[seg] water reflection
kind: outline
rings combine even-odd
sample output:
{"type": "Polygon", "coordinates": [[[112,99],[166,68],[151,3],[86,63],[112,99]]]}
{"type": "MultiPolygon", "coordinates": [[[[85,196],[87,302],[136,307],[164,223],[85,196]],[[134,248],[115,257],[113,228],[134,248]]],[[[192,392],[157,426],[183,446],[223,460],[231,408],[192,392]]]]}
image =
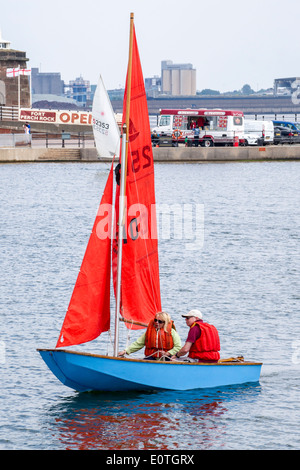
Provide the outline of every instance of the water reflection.
{"type": "Polygon", "coordinates": [[[217,440],[219,449],[226,444],[226,421],[232,412],[233,403],[243,401],[244,405],[249,400],[255,399],[260,392],[260,385],[254,384],[235,387],[227,387],[223,389],[185,392],[131,393],[82,393],[66,398],[50,409],[48,414],[52,419],[51,427],[62,448],[84,450],[90,449],[115,450],[158,450],[207,449],[214,448],[217,440]]]}

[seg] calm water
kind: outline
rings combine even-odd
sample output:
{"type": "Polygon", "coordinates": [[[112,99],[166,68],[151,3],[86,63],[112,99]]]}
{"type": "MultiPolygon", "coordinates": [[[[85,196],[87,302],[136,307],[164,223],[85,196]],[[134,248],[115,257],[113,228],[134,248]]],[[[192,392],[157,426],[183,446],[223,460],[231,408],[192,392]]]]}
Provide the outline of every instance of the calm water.
{"type": "MultiPolygon", "coordinates": [[[[243,354],[246,360],[263,361],[261,383],[242,386],[190,392],[175,392],[110,394],[79,394],[63,386],[47,368],[36,351],[37,347],[51,347],[55,346],[109,169],[107,164],[9,164],[0,166],[1,232],[0,306],[1,310],[0,367],[1,378],[0,449],[152,449],[156,450],[245,449],[298,449],[300,445],[299,419],[300,385],[299,245],[300,197],[300,164],[296,162],[156,165],[157,204],[197,204],[204,209],[204,242],[200,236],[198,250],[189,239],[180,239],[171,231],[170,239],[160,239],[161,288],[163,308],[171,313],[183,341],[187,332],[181,313],[193,308],[200,308],[206,320],[216,325],[221,336],[222,358],[243,354]]],[[[108,335],[90,345],[95,352],[105,352],[111,348],[108,335]]],[[[120,342],[127,340],[122,330],[120,342]]]]}

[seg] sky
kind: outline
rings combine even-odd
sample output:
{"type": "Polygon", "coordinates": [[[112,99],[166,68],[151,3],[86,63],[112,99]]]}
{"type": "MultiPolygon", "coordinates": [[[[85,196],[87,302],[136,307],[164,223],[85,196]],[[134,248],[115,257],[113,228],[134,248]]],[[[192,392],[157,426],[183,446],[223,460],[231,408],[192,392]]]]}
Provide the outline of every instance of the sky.
{"type": "Polygon", "coordinates": [[[196,86],[197,90],[208,88],[223,92],[238,90],[248,83],[254,91],[272,87],[275,78],[300,76],[299,20],[300,16],[300,0],[291,0],[286,4],[278,0],[213,0],[209,2],[185,0],[52,0],[48,2],[37,0],[9,0],[1,0],[0,28],[4,39],[11,41],[11,48],[26,52],[29,67],[38,67],[41,72],[59,72],[66,83],[81,76],[95,85],[101,74],[107,90],[124,87],[128,57],[130,11],[134,13],[137,39],[143,71],[145,78],[161,75],[161,60],[170,60],[174,63],[191,63],[196,70],[197,81],[196,86]]]}

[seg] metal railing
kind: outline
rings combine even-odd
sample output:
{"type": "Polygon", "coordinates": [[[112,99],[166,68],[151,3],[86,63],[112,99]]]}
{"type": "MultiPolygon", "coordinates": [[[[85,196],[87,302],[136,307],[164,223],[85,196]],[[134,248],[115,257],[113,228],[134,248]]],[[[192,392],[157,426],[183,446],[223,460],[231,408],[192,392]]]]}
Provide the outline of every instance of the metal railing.
{"type": "Polygon", "coordinates": [[[34,133],[30,134],[22,133],[8,133],[0,134],[0,147],[13,147],[30,146],[33,148],[68,148],[72,149],[77,148],[91,148],[95,147],[95,143],[93,133],[81,133],[73,134],[65,132],[63,133],[34,133]]]}
{"type": "Polygon", "coordinates": [[[12,107],[6,106],[0,106],[0,121],[4,121],[19,120],[19,108],[16,106],[10,106],[12,107]]]}
{"type": "Polygon", "coordinates": [[[0,134],[0,148],[21,147],[26,147],[31,146],[31,137],[33,137],[29,134],[21,133],[23,134],[17,133],[19,134],[13,133],[7,133],[3,134],[0,134]]]}
{"type": "Polygon", "coordinates": [[[32,138],[31,147],[59,148],[90,148],[95,147],[94,137],[92,132],[72,133],[67,132],[57,133],[58,134],[50,133],[32,133],[32,138]]]}

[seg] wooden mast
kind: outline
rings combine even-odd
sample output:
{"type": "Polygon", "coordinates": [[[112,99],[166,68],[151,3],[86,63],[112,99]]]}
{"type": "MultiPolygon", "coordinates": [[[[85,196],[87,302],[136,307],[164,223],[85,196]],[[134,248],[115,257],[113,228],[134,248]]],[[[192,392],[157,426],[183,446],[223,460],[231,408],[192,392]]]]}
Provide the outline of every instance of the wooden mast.
{"type": "Polygon", "coordinates": [[[118,355],[119,343],[119,315],[121,303],[121,281],[122,259],[123,233],[125,221],[125,207],[126,185],[127,165],[128,155],[129,133],[130,108],[131,90],[132,64],[133,34],[134,18],[134,14],[130,13],[130,27],[129,50],[128,68],[127,77],[127,91],[126,110],[125,123],[123,127],[122,141],[121,164],[120,187],[119,222],[119,230],[117,268],[116,302],[115,321],[114,353],[114,357],[118,355]]]}
{"type": "MultiPolygon", "coordinates": [[[[134,17],[134,13],[130,13],[130,29],[129,52],[128,66],[127,85],[127,89],[126,112],[126,116],[125,120],[126,128],[126,145],[125,166],[127,170],[128,148],[129,139],[130,115],[130,110],[131,90],[132,68],[132,60],[133,38],[134,17]]],[[[126,192],[126,178],[127,172],[125,172],[125,186],[124,195],[126,192]]]]}

